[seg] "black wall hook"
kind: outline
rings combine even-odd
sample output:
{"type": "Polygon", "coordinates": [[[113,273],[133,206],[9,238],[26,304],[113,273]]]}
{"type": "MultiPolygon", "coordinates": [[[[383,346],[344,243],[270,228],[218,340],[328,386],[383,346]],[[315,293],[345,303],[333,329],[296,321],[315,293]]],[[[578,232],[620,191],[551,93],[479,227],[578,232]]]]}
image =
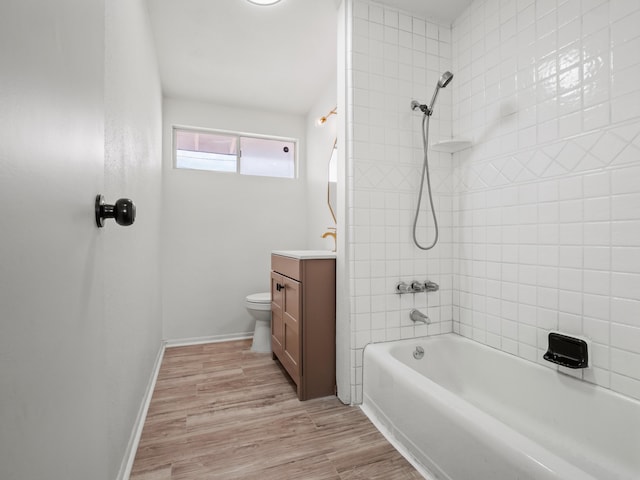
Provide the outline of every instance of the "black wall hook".
{"type": "Polygon", "coordinates": [[[124,226],[128,226],[134,223],[136,215],[136,207],[132,200],[124,198],[118,199],[114,205],[105,204],[103,195],[100,194],[96,196],[95,207],[95,217],[97,226],[101,229],[104,225],[104,220],[108,218],[114,218],[117,224],[124,226]]]}

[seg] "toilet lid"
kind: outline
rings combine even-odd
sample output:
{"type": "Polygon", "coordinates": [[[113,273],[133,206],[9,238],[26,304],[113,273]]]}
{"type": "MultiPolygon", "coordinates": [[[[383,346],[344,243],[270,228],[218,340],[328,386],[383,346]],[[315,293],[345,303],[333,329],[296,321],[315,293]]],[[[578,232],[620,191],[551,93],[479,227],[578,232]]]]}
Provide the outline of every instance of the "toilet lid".
{"type": "Polygon", "coordinates": [[[270,303],[271,301],[271,296],[270,292],[266,292],[262,293],[258,293],[249,295],[246,297],[246,301],[252,303],[270,303]]]}

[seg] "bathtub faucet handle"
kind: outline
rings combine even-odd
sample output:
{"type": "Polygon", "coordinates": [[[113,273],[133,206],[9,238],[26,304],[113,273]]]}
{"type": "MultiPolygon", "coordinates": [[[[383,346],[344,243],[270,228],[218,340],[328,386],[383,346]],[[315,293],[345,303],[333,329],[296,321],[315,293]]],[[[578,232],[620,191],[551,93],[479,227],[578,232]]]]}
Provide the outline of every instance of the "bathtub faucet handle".
{"type": "Polygon", "coordinates": [[[405,282],[400,281],[402,282],[397,283],[396,288],[396,293],[400,294],[411,293],[412,291],[412,287],[408,284],[405,282]]]}
{"type": "Polygon", "coordinates": [[[435,292],[439,290],[439,285],[436,283],[432,281],[426,281],[424,285],[426,291],[429,292],[435,292]]]}
{"type": "Polygon", "coordinates": [[[426,289],[426,285],[417,281],[413,281],[411,285],[411,290],[414,292],[424,292],[426,289]]]}

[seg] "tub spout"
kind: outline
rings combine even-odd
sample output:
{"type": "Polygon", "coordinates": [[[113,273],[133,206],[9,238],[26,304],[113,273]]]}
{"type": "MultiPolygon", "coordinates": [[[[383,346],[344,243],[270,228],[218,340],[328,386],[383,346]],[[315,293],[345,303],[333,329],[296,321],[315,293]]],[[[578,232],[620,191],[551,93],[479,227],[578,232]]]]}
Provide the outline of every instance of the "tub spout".
{"type": "Polygon", "coordinates": [[[410,312],[410,317],[413,322],[418,322],[426,324],[430,324],[431,322],[430,318],[426,315],[416,309],[412,309],[410,312]]]}

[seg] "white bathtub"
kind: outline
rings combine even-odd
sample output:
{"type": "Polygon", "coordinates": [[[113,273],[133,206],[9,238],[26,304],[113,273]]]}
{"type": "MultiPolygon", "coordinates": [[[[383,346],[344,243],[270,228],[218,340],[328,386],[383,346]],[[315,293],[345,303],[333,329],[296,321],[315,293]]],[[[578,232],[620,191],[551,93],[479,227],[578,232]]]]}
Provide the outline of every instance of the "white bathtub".
{"type": "Polygon", "coordinates": [[[428,478],[462,480],[640,480],[640,402],[485,346],[455,334],[438,336],[369,345],[365,348],[363,372],[363,410],[374,423],[428,478]],[[413,352],[420,345],[426,352],[421,360],[414,359],[413,352]]]}

